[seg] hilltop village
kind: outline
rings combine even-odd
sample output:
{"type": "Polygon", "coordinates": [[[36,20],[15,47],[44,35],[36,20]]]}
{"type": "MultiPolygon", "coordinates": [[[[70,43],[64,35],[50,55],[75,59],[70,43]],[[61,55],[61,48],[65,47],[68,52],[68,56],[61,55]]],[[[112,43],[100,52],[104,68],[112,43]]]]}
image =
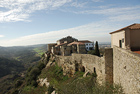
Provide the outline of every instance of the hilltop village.
{"type": "MultiPolygon", "coordinates": [[[[73,38],[70,36],[61,39],[56,42],[58,43],[48,44],[48,51],[52,53],[51,57],[52,61],[54,59],[58,64],[58,65],[62,67],[63,71],[63,75],[68,75],[69,77],[73,77],[73,76],[76,71],[77,70],[85,72],[84,76],[85,76],[89,73],[95,73],[96,71],[97,77],[97,81],[99,84],[108,83],[113,84],[117,84],[121,85],[124,91],[124,93],[129,94],[140,94],[140,44],[140,24],[132,24],[132,25],[125,27],[110,33],[111,35],[111,48],[106,48],[103,57],[87,54],[87,51],[95,49],[94,48],[94,43],[87,40],[83,41],[78,41],[78,39],[73,38]]],[[[50,54],[46,53],[45,57],[50,56],[48,55],[50,54]]]]}
{"type": "Polygon", "coordinates": [[[48,51],[49,51],[54,54],[57,55],[68,56],[72,54],[73,53],[83,54],[87,54],[87,51],[93,50],[94,48],[94,42],[92,42],[88,40],[82,40],[78,41],[80,40],[74,38],[70,36],[68,36],[66,37],[61,39],[57,41],[57,43],[48,44],[48,51]]]}
{"type": "MultiPolygon", "coordinates": [[[[37,64],[33,66],[28,69],[26,75],[22,74],[21,77],[14,81],[13,87],[9,91],[9,86],[7,89],[8,92],[2,94],[59,94],[140,94],[140,37],[139,39],[140,33],[140,24],[133,24],[115,31],[111,32],[111,47],[105,48],[103,55],[91,54],[87,53],[91,51],[96,51],[97,47],[95,42],[95,48],[94,43],[88,40],[79,40],[70,36],[65,37],[60,39],[55,42],[57,43],[48,44],[48,51],[43,54],[37,64]]],[[[6,84],[7,86],[7,81],[6,84]]]]}

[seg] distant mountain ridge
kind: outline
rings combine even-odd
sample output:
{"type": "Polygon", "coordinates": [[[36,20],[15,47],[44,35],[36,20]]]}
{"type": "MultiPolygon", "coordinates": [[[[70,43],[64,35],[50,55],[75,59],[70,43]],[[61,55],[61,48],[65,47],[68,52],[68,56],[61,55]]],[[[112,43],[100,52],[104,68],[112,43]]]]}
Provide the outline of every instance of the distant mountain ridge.
{"type": "Polygon", "coordinates": [[[42,44],[38,45],[26,46],[21,46],[5,47],[1,47],[0,45],[0,77],[13,73],[17,72],[15,71],[19,71],[19,72],[24,70],[25,67],[26,69],[30,66],[34,64],[33,62],[35,62],[39,60],[40,60],[41,55],[39,54],[41,54],[46,51],[47,51],[47,44],[42,44]]]}
{"type": "Polygon", "coordinates": [[[0,46],[0,57],[3,57],[11,59],[16,59],[21,61],[25,61],[23,59],[26,57],[30,56],[34,56],[33,55],[37,57],[40,57],[38,56],[37,55],[37,54],[43,52],[47,51],[47,44],[40,44],[38,45],[23,46],[18,46],[8,47],[4,47],[0,46]],[[19,56],[23,57],[21,58],[19,58],[19,56]],[[35,50],[35,49],[39,49],[40,50],[35,50]],[[24,57],[22,56],[21,55],[24,55],[24,57]]]}

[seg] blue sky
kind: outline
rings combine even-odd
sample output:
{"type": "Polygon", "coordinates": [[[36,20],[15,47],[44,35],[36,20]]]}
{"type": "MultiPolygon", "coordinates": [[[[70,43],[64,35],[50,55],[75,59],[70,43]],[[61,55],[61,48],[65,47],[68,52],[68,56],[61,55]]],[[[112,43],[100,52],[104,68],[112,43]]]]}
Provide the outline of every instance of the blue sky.
{"type": "Polygon", "coordinates": [[[0,46],[21,46],[25,45],[42,44],[56,42],[56,40],[69,35],[79,39],[80,40],[86,40],[104,42],[110,42],[111,40],[110,34],[108,33],[116,30],[134,23],[140,23],[140,0],[0,0],[0,46]]]}

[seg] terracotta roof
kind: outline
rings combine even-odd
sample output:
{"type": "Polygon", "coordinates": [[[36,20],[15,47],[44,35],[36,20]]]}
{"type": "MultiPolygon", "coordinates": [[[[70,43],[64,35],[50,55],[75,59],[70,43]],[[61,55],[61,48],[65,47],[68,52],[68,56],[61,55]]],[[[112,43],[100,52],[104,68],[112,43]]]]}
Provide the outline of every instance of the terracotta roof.
{"type": "Polygon", "coordinates": [[[84,45],[84,43],[80,42],[71,42],[73,43],[69,43],[68,46],[74,45],[78,45],[76,44],[80,45],[84,45]]]}
{"type": "Polygon", "coordinates": [[[140,51],[132,51],[138,54],[140,54],[140,51]]]}
{"type": "Polygon", "coordinates": [[[135,24],[137,23],[133,24],[123,28],[110,33],[110,34],[118,32],[122,30],[127,29],[127,28],[132,30],[133,29],[140,29],[140,24],[135,24]]]}
{"type": "Polygon", "coordinates": [[[87,40],[81,40],[77,42],[88,43],[93,43],[91,41],[87,40]]]}

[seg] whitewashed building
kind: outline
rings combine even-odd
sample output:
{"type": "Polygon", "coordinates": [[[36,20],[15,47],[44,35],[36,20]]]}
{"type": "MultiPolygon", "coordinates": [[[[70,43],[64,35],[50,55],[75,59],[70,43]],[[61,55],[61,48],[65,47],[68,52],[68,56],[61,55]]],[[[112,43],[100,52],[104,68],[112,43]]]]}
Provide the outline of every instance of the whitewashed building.
{"type": "Polygon", "coordinates": [[[83,43],[84,43],[87,51],[95,49],[94,48],[94,42],[93,42],[86,40],[80,40],[82,41],[77,41],[83,43]]]}

